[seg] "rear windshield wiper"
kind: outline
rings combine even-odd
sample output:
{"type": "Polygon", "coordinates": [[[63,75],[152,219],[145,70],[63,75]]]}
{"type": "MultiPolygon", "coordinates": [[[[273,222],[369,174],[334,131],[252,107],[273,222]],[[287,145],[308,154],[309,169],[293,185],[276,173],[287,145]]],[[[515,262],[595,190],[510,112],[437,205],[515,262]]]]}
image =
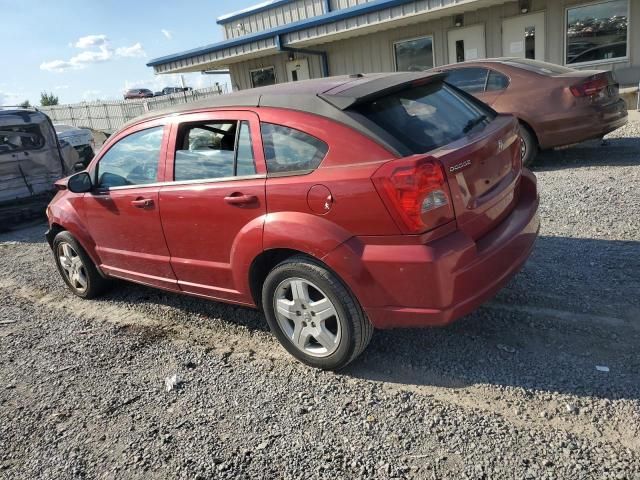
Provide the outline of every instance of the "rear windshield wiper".
{"type": "Polygon", "coordinates": [[[479,124],[483,122],[487,119],[486,115],[482,114],[476,118],[468,121],[463,129],[463,133],[467,133],[472,129],[479,124]]]}

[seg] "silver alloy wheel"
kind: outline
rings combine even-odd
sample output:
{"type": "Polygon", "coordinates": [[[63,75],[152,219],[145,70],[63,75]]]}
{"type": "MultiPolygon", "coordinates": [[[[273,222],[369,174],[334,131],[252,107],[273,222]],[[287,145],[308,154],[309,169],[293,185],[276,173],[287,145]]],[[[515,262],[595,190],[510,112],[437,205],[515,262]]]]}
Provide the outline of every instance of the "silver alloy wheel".
{"type": "Polygon", "coordinates": [[[526,156],[527,150],[526,142],[525,141],[523,137],[520,137],[521,149],[521,160],[524,160],[526,156]]]}
{"type": "Polygon", "coordinates": [[[88,287],[87,273],[80,257],[73,247],[68,242],[62,242],[58,244],[57,251],[59,262],[69,282],[73,289],[82,294],[88,287]]]}
{"type": "Polygon", "coordinates": [[[281,282],[275,290],[273,302],[277,320],[282,331],[292,343],[296,347],[305,354],[316,357],[327,357],[336,351],[341,341],[342,330],[339,317],[336,309],[328,297],[318,286],[307,280],[295,277],[287,279],[281,282]]]}

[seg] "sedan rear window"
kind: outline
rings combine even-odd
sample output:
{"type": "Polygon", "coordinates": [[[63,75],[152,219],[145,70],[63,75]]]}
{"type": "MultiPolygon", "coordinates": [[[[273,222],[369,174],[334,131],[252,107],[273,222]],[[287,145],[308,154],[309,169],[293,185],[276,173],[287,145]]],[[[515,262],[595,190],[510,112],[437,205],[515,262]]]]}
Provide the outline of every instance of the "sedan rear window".
{"type": "Polygon", "coordinates": [[[355,107],[358,112],[394,137],[414,153],[425,153],[438,148],[461,138],[475,128],[481,128],[496,117],[494,112],[480,103],[465,96],[442,82],[407,89],[355,107]]]}

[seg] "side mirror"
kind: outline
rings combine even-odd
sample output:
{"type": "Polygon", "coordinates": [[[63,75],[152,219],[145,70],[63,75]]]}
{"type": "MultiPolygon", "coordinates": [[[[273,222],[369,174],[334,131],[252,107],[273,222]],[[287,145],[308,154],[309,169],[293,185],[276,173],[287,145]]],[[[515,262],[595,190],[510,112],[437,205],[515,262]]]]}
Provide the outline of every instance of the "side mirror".
{"type": "Polygon", "coordinates": [[[79,172],[84,171],[86,167],[85,166],[83,162],[78,162],[74,164],[73,167],[74,172],[79,172]]]}
{"type": "Polygon", "coordinates": [[[86,193],[92,191],[92,184],[91,177],[88,172],[82,171],[71,176],[68,181],[67,186],[68,190],[74,193],[86,193]]]}

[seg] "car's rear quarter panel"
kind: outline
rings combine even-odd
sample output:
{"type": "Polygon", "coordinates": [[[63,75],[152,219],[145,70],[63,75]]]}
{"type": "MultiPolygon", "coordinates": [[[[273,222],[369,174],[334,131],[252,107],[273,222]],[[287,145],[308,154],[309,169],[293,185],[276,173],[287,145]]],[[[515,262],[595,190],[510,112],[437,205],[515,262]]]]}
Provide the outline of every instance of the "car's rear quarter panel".
{"type": "Polygon", "coordinates": [[[318,168],[310,173],[287,176],[268,176],[266,183],[267,220],[264,231],[264,249],[287,248],[304,251],[317,257],[321,257],[343,242],[356,235],[379,235],[396,234],[400,231],[391,218],[369,178],[381,164],[394,158],[392,154],[372,140],[349,128],[326,118],[304,113],[274,109],[259,109],[260,121],[285,125],[305,132],[325,142],[329,147],[327,154],[318,168]],[[319,185],[326,187],[330,193],[329,211],[314,211],[309,204],[309,193],[312,188],[319,185]]]}

